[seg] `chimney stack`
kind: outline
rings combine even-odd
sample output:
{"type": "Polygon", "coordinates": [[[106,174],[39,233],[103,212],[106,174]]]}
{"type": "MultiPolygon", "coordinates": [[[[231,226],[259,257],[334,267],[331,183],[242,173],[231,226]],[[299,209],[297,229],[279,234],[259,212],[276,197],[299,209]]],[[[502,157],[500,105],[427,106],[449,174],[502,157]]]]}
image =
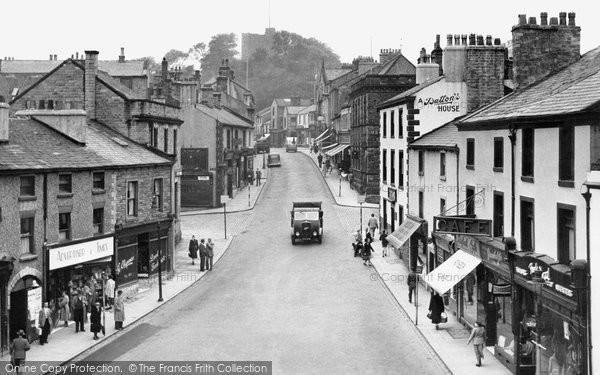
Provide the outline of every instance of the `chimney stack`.
{"type": "Polygon", "coordinates": [[[121,47],[121,53],[119,57],[119,63],[123,63],[125,62],[124,47],[121,47]]]}
{"type": "Polygon", "coordinates": [[[436,35],[436,42],[434,43],[434,47],[432,51],[431,52],[431,62],[437,64],[439,68],[439,75],[443,75],[443,70],[442,66],[443,62],[443,51],[440,45],[440,34],[436,35]]]}
{"type": "Polygon", "coordinates": [[[88,50],[85,53],[85,66],[84,81],[85,87],[84,92],[85,97],[84,101],[85,105],[85,110],[87,113],[89,119],[96,119],[95,105],[96,103],[96,79],[98,67],[98,51],[88,50]]]}
{"type": "Polygon", "coordinates": [[[419,62],[416,67],[416,84],[418,85],[435,78],[439,76],[440,69],[439,65],[430,60],[430,59],[426,52],[425,48],[422,48],[420,54],[419,62]]]}
{"type": "Polygon", "coordinates": [[[9,141],[9,105],[5,101],[4,97],[0,95],[0,143],[4,143],[9,141]]]}
{"type": "Polygon", "coordinates": [[[222,107],[221,106],[221,92],[213,92],[213,105],[218,108],[222,107]]]}
{"type": "Polygon", "coordinates": [[[547,23],[548,13],[544,12],[540,14],[541,24],[537,26],[535,17],[529,17],[529,23],[525,22],[527,15],[519,15],[519,24],[512,27],[513,49],[513,75],[516,89],[523,88],[553,73],[558,71],[579,60],[580,56],[580,27],[575,25],[575,13],[568,13],[568,25],[566,12],[559,13],[559,18],[551,17],[549,26],[547,23]]]}

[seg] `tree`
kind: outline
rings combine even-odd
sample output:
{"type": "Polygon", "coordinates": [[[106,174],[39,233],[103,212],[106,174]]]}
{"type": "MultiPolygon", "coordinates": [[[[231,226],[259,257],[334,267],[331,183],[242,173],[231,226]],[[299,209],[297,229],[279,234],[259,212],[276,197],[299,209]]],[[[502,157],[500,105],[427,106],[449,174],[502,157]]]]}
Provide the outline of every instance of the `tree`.
{"type": "Polygon", "coordinates": [[[218,34],[212,37],[212,38],[208,45],[208,49],[202,58],[201,57],[202,73],[203,77],[207,80],[217,75],[219,67],[222,65],[222,61],[226,59],[230,61],[230,66],[238,68],[241,65],[235,61],[235,57],[238,53],[236,49],[237,45],[236,37],[234,33],[230,33],[228,34],[218,34]]]}
{"type": "Polygon", "coordinates": [[[166,53],[164,57],[170,65],[181,65],[183,61],[187,60],[188,56],[189,55],[185,52],[178,50],[172,49],[166,53]]]}

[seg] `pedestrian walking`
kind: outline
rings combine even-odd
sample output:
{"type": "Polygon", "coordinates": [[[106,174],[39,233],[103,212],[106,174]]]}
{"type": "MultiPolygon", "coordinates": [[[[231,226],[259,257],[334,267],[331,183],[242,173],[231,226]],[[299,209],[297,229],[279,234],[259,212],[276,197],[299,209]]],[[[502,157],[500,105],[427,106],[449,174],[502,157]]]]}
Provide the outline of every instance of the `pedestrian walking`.
{"type": "Polygon", "coordinates": [[[375,236],[375,231],[378,227],[378,221],[374,214],[371,214],[371,216],[368,221],[368,227],[371,234],[371,237],[374,238],[375,236]]]}
{"type": "Polygon", "coordinates": [[[387,235],[385,230],[382,230],[380,234],[379,240],[381,241],[382,247],[382,257],[384,257],[388,256],[388,244],[387,235]]]}
{"type": "Polygon", "coordinates": [[[315,143],[314,148],[314,152],[316,155],[319,151],[319,147],[318,144],[315,143]]]}
{"type": "Polygon", "coordinates": [[[74,319],[76,326],[76,333],[80,331],[85,332],[84,323],[84,301],[77,291],[75,293],[74,291],[73,304],[74,319]]]}
{"type": "Polygon", "coordinates": [[[117,293],[117,297],[115,298],[114,309],[114,313],[115,329],[122,330],[123,328],[123,323],[125,319],[125,315],[124,304],[122,294],[123,293],[120,289],[117,293]]]}
{"type": "Polygon", "coordinates": [[[207,250],[205,242],[205,239],[201,239],[199,246],[200,266],[200,270],[202,273],[205,269],[206,262],[207,258],[207,250]]]}
{"type": "Polygon", "coordinates": [[[51,332],[51,318],[52,312],[48,306],[48,302],[44,302],[42,308],[39,313],[38,320],[38,324],[41,330],[40,340],[39,341],[41,346],[48,342],[48,337],[51,332]]]}
{"type": "Polygon", "coordinates": [[[407,278],[407,284],[409,289],[408,293],[408,297],[409,303],[412,303],[412,297],[417,285],[417,276],[415,272],[414,271],[410,271],[407,278]]]}
{"type": "Polygon", "coordinates": [[[103,330],[101,316],[102,309],[99,302],[100,301],[96,301],[91,309],[90,318],[90,331],[94,333],[93,340],[99,340],[98,333],[103,330]]]}
{"type": "Polygon", "coordinates": [[[247,175],[248,183],[249,185],[253,185],[254,181],[253,179],[254,173],[253,175],[252,170],[250,170],[247,175]]]}
{"type": "Polygon", "coordinates": [[[207,245],[206,243],[207,255],[207,262],[206,266],[209,271],[212,271],[213,266],[214,248],[215,245],[211,238],[208,238],[207,245]]]}
{"type": "Polygon", "coordinates": [[[261,184],[261,171],[257,168],[255,175],[256,173],[256,186],[260,186],[261,184]]]}
{"type": "Polygon", "coordinates": [[[111,275],[108,275],[105,284],[105,288],[104,292],[106,296],[108,302],[107,303],[108,306],[107,309],[110,309],[114,302],[115,292],[115,283],[111,275]]]}
{"type": "Polygon", "coordinates": [[[26,356],[26,352],[30,350],[30,345],[28,341],[25,337],[25,332],[21,329],[17,331],[17,337],[11,341],[9,351],[10,351],[11,363],[15,368],[17,374],[19,374],[20,368],[18,367],[25,363],[26,356]]]}
{"type": "Polygon", "coordinates": [[[192,235],[192,237],[189,243],[189,252],[188,256],[192,259],[192,265],[196,264],[194,263],[195,259],[197,259],[198,255],[198,241],[196,240],[194,235],[192,235]]]}
{"type": "Polygon", "coordinates": [[[439,328],[439,324],[443,322],[442,314],[445,310],[444,302],[442,297],[435,291],[432,291],[429,307],[429,312],[428,316],[431,320],[434,325],[435,323],[436,330],[440,329],[439,328]]]}
{"type": "Polygon", "coordinates": [[[322,167],[323,155],[319,153],[317,157],[319,168],[320,170],[322,167]]]}
{"type": "Polygon", "coordinates": [[[331,161],[329,157],[327,157],[325,163],[325,172],[324,174],[325,176],[328,175],[326,174],[331,172],[331,161]]]}
{"type": "Polygon", "coordinates": [[[66,291],[63,291],[62,296],[62,297],[59,303],[61,319],[64,320],[64,327],[68,326],[68,322],[70,317],[70,300],[68,295],[66,291]]]}
{"type": "Polygon", "coordinates": [[[353,243],[354,257],[358,257],[361,256],[363,246],[362,241],[360,238],[355,242],[353,243]]]}
{"type": "Polygon", "coordinates": [[[370,240],[370,242],[373,242],[373,236],[372,236],[370,231],[369,228],[366,228],[365,231],[365,243],[368,240],[370,240]]]}
{"type": "Polygon", "coordinates": [[[362,252],[363,264],[367,266],[372,266],[372,264],[370,260],[373,249],[372,248],[370,239],[366,239],[365,242],[362,247],[362,252]]]}
{"type": "Polygon", "coordinates": [[[486,338],[485,326],[479,322],[475,322],[474,327],[470,336],[467,342],[467,346],[472,340],[473,342],[474,350],[476,357],[477,362],[475,366],[480,367],[481,365],[481,361],[484,357],[483,350],[486,338]]]}

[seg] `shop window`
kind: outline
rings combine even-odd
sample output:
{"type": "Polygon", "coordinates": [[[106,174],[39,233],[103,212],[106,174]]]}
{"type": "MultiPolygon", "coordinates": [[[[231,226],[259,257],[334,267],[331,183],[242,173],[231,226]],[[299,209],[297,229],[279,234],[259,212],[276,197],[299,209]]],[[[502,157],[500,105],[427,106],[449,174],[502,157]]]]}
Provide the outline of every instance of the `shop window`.
{"type": "Polygon", "coordinates": [[[467,138],[467,142],[466,161],[466,165],[467,169],[474,169],[475,155],[475,142],[474,138],[467,138]]]}
{"type": "Polygon", "coordinates": [[[475,213],[475,203],[474,201],[475,191],[474,187],[468,186],[467,186],[465,190],[466,192],[466,214],[469,215],[474,215],[475,213]]]}
{"type": "Polygon", "coordinates": [[[97,208],[93,210],[93,233],[94,235],[98,235],[104,233],[104,208],[97,208]]]}
{"type": "Polygon", "coordinates": [[[398,188],[403,189],[404,176],[404,172],[403,163],[404,163],[403,156],[403,150],[398,150],[398,188]]]}
{"type": "Polygon", "coordinates": [[[418,172],[419,176],[423,176],[424,174],[424,151],[419,151],[418,154],[418,172]]]}
{"type": "Polygon", "coordinates": [[[138,181],[129,181],[127,185],[127,216],[138,216],[138,181]]]}
{"type": "Polygon", "coordinates": [[[21,254],[35,253],[34,240],[34,220],[33,216],[28,218],[21,218],[20,228],[21,248],[21,254]]]}
{"type": "Polygon", "coordinates": [[[559,129],[559,186],[573,187],[574,173],[574,127],[564,127],[559,129]]]}
{"type": "Polygon", "coordinates": [[[59,241],[66,241],[71,239],[71,214],[69,213],[60,213],[59,216],[59,241]]]}
{"type": "Polygon", "coordinates": [[[390,150],[390,162],[391,166],[390,175],[390,181],[393,186],[395,183],[395,177],[396,173],[395,162],[396,161],[395,156],[395,150],[390,150]]]}
{"type": "Polygon", "coordinates": [[[153,208],[157,208],[160,211],[164,210],[163,209],[163,180],[164,179],[160,178],[158,179],[154,179],[153,186],[153,199],[152,204],[153,208]]]}
{"type": "Polygon", "coordinates": [[[163,148],[165,153],[168,153],[168,141],[169,137],[168,128],[165,128],[163,132],[164,133],[163,136],[164,146],[163,148]]]}
{"type": "Polygon", "coordinates": [[[387,151],[385,148],[382,152],[382,175],[383,183],[387,183],[387,151]]]}
{"type": "Polygon", "coordinates": [[[424,193],[423,191],[419,191],[418,202],[419,208],[419,216],[420,218],[424,218],[424,193]]]}
{"type": "Polygon", "coordinates": [[[382,137],[385,138],[387,137],[387,112],[383,111],[382,112],[382,137]]]}
{"type": "Polygon", "coordinates": [[[534,203],[533,199],[521,197],[521,205],[520,209],[521,219],[521,249],[528,251],[534,251],[535,247],[534,234],[534,203]]]}
{"type": "Polygon", "coordinates": [[[558,261],[562,264],[569,264],[571,260],[575,259],[575,206],[565,205],[558,203],[557,216],[558,231],[557,229],[558,239],[557,247],[558,253],[558,261]]]}
{"type": "Polygon", "coordinates": [[[94,172],[93,175],[93,189],[96,190],[104,190],[105,188],[105,173],[103,172],[94,172]]]}
{"type": "Polygon", "coordinates": [[[440,178],[445,179],[446,175],[446,156],[445,152],[441,152],[440,155],[440,178]]]}
{"type": "Polygon", "coordinates": [[[178,131],[179,130],[175,129],[173,131],[173,154],[176,155],[178,154],[177,141],[178,143],[178,131]]]}
{"type": "Polygon", "coordinates": [[[393,138],[395,137],[395,112],[393,109],[390,113],[390,137],[393,138]]]}
{"type": "Polygon", "coordinates": [[[498,192],[494,191],[493,212],[493,237],[503,237],[504,233],[504,197],[502,192],[498,192]]]}
{"type": "Polygon", "coordinates": [[[35,176],[21,176],[20,179],[20,196],[35,196],[35,176]]]}
{"type": "Polygon", "coordinates": [[[493,170],[496,172],[503,172],[504,160],[503,155],[504,157],[503,138],[501,137],[495,137],[494,140],[494,163],[493,170]]]}
{"type": "Polygon", "coordinates": [[[534,128],[525,128],[522,132],[522,163],[521,170],[522,180],[529,182],[532,182],[531,178],[533,178],[534,174],[534,128]]]}
{"type": "Polygon", "coordinates": [[[72,175],[70,174],[59,174],[59,194],[68,194],[72,193],[72,175]]]}

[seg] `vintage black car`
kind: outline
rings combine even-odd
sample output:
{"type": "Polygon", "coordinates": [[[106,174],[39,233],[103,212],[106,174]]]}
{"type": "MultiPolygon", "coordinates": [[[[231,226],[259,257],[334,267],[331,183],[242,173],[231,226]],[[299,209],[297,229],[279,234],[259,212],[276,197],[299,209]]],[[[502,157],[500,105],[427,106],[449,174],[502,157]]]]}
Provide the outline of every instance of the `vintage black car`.
{"type": "Polygon", "coordinates": [[[296,241],[305,240],[311,241],[316,240],[320,243],[322,242],[323,228],[323,219],[322,202],[318,201],[319,202],[302,201],[304,202],[293,202],[293,206],[291,212],[291,225],[292,229],[291,234],[291,240],[292,244],[296,244],[296,241]]]}
{"type": "Polygon", "coordinates": [[[280,155],[278,154],[269,154],[268,156],[267,165],[269,168],[272,167],[279,167],[281,166],[280,155]]]}
{"type": "Polygon", "coordinates": [[[255,152],[257,154],[262,153],[260,152],[267,153],[267,155],[270,151],[270,145],[268,141],[266,140],[260,140],[256,142],[254,146],[255,152]]]}

